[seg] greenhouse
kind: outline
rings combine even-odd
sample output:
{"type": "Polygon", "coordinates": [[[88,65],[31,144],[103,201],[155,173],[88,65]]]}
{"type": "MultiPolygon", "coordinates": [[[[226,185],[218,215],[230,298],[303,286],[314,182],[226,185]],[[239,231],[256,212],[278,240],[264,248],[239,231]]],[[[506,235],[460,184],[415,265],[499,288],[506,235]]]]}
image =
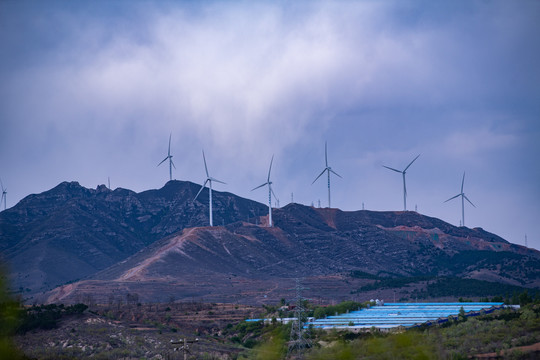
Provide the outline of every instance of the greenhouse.
{"type": "Polygon", "coordinates": [[[380,329],[388,329],[400,327],[407,327],[418,326],[424,324],[428,325],[444,323],[448,320],[450,316],[457,317],[462,310],[466,316],[476,316],[489,313],[499,308],[504,307],[504,303],[478,302],[472,302],[468,303],[392,303],[382,304],[364,309],[343,314],[310,321],[305,325],[312,327],[322,329],[338,328],[349,329],[368,329],[374,327],[380,329]]]}

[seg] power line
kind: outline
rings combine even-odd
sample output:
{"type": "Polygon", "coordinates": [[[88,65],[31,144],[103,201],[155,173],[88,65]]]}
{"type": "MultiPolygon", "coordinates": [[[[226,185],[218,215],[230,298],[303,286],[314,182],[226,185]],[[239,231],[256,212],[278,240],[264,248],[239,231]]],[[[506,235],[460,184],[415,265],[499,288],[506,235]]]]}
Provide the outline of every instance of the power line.
{"type": "Polygon", "coordinates": [[[178,341],[175,341],[171,340],[170,343],[173,344],[182,344],[182,346],[174,348],[174,351],[182,351],[184,360],[187,360],[187,356],[190,352],[190,348],[189,344],[195,343],[199,341],[199,339],[197,338],[193,340],[189,340],[185,338],[182,339],[178,341]]]}
{"type": "Polygon", "coordinates": [[[295,298],[296,305],[294,313],[295,320],[292,322],[289,345],[288,349],[287,358],[295,354],[297,359],[302,359],[304,350],[312,346],[311,342],[305,335],[304,324],[306,321],[304,302],[306,300],[300,293],[307,288],[302,287],[298,278],[296,280],[296,300],[295,298]]]}

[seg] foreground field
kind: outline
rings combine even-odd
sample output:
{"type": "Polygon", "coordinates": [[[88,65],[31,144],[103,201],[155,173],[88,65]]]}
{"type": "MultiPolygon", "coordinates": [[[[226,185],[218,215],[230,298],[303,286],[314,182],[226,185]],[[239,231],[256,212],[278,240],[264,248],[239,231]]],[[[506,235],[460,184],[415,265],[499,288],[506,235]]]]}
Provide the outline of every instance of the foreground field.
{"type": "MultiPolygon", "coordinates": [[[[262,316],[273,317],[279,314],[279,305],[273,306],[257,307],[234,304],[194,303],[95,305],[87,309],[85,305],[67,307],[51,305],[26,309],[25,323],[29,325],[18,330],[19,334],[13,337],[14,344],[24,354],[23,359],[183,359],[183,353],[175,350],[171,340],[199,340],[190,345],[189,359],[283,359],[287,357],[288,342],[290,338],[290,325],[253,323],[246,323],[243,319],[262,316]]],[[[529,303],[518,310],[504,310],[488,315],[468,319],[462,316],[442,327],[431,327],[412,329],[404,332],[383,334],[376,331],[358,334],[342,331],[312,331],[305,334],[312,346],[303,353],[304,359],[463,359],[470,358],[533,359],[539,357],[540,321],[540,304],[529,303]]],[[[313,313],[323,314],[322,308],[310,308],[313,313]]],[[[288,357],[292,359],[297,355],[293,354],[288,357]]]]}
{"type": "Polygon", "coordinates": [[[31,309],[32,314],[38,314],[38,321],[33,322],[32,329],[20,331],[14,338],[15,345],[30,359],[79,359],[88,358],[97,359],[171,359],[182,358],[174,348],[182,346],[170,343],[187,339],[191,341],[198,340],[190,346],[190,357],[198,359],[235,359],[244,348],[221,334],[223,330],[243,321],[247,317],[259,315],[261,308],[229,304],[182,303],[170,304],[137,304],[117,306],[94,306],[81,313],[62,314],[53,325],[49,320],[58,312],[58,307],[51,305],[31,309]]]}

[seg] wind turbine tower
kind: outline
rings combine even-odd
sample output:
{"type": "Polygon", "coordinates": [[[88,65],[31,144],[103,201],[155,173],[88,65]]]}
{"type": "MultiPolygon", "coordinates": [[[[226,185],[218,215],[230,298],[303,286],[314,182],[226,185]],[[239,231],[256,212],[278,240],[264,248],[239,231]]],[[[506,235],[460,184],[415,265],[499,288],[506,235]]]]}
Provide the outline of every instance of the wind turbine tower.
{"type": "Polygon", "coordinates": [[[227,184],[210,176],[208,171],[206,162],[205,158],[204,149],[202,152],[206,175],[207,177],[204,183],[199,191],[193,201],[197,199],[199,195],[205,187],[208,182],[209,186],[209,216],[210,226],[213,226],[213,220],[212,199],[212,181],[214,181],[223,184],[227,184]]]}
{"type": "Polygon", "coordinates": [[[2,183],[0,179],[0,184],[2,192],[2,193],[0,201],[0,207],[3,200],[4,206],[4,210],[6,210],[6,204],[7,192],[7,188],[4,188],[2,183]]]}
{"type": "Polygon", "coordinates": [[[160,165],[167,160],[169,160],[170,176],[170,180],[172,180],[172,167],[176,168],[172,160],[172,157],[170,149],[171,147],[171,138],[172,134],[170,134],[169,141],[168,151],[168,155],[158,164],[158,166],[160,165]]]}
{"type": "Polygon", "coordinates": [[[268,174],[267,181],[259,186],[258,186],[251,190],[252,191],[253,191],[264,186],[268,185],[269,197],[269,204],[268,202],[269,210],[269,227],[272,227],[272,213],[271,198],[272,194],[276,200],[277,199],[271,187],[272,183],[270,179],[271,170],[274,156],[272,156],[268,174]]]}
{"type": "Polygon", "coordinates": [[[406,182],[405,178],[406,172],[408,169],[420,155],[419,153],[408,165],[403,171],[401,171],[384,165],[382,166],[388,169],[402,174],[403,182],[403,189],[404,207],[404,211],[406,211],[407,210],[406,203],[407,192],[406,187],[406,182]]]}
{"type": "Polygon", "coordinates": [[[322,172],[318,175],[312,183],[312,185],[325,173],[323,172],[327,172],[328,186],[328,207],[331,208],[331,199],[330,180],[330,173],[332,173],[336,175],[341,178],[343,178],[333,170],[332,169],[328,164],[327,151],[327,142],[325,142],[325,167],[322,172]]]}
{"type": "Polygon", "coordinates": [[[468,199],[463,190],[464,190],[464,185],[465,171],[462,178],[461,191],[461,192],[445,201],[446,202],[458,197],[461,196],[462,204],[462,223],[461,221],[462,226],[465,226],[464,213],[464,200],[467,200],[472,206],[476,208],[476,206],[468,199]]]}

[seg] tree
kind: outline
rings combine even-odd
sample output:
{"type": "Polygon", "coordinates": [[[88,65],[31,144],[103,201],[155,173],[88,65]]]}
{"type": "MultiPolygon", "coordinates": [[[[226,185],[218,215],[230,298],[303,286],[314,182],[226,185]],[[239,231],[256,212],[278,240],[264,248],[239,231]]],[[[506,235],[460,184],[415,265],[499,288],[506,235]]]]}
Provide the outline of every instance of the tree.
{"type": "Polygon", "coordinates": [[[23,355],[21,355],[12,342],[11,337],[15,332],[19,322],[19,316],[21,309],[20,301],[12,298],[9,294],[3,269],[0,269],[0,359],[23,359],[23,355]]]}
{"type": "Polygon", "coordinates": [[[519,304],[522,306],[528,304],[532,302],[532,298],[528,295],[528,293],[526,289],[524,292],[519,295],[519,304]]]}
{"type": "Polygon", "coordinates": [[[467,321],[466,313],[463,307],[464,306],[462,306],[459,311],[458,319],[461,321],[467,321]]]}

